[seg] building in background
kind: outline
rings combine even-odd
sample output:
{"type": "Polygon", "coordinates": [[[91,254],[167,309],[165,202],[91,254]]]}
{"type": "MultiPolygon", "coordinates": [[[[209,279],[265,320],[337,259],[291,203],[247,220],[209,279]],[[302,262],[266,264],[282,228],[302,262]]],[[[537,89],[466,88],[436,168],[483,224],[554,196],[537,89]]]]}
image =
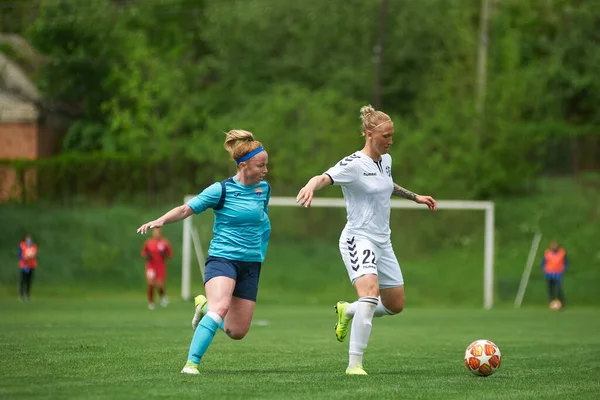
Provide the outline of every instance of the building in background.
{"type": "MultiPolygon", "coordinates": [[[[23,69],[0,51],[0,160],[35,159],[52,155],[60,151],[60,143],[64,129],[49,123],[50,117],[39,109],[40,96],[35,86],[23,69]]],[[[21,177],[10,165],[0,165],[0,202],[13,198],[20,198],[23,194],[23,185],[33,189],[37,178],[34,170],[27,171],[21,177]]],[[[16,39],[5,35],[0,35],[0,44],[14,44],[16,39]]],[[[28,190],[26,195],[35,197],[35,190],[28,190]]]]}

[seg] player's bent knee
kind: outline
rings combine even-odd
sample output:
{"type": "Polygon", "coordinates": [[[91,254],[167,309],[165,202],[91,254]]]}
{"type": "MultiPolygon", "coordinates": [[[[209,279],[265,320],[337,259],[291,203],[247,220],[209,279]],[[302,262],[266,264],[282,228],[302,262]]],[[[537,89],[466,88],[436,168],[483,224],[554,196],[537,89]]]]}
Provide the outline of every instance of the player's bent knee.
{"type": "Polygon", "coordinates": [[[223,318],[226,316],[229,310],[229,305],[227,304],[221,304],[223,305],[218,304],[214,305],[209,303],[208,310],[214,312],[223,318]]]}
{"type": "Polygon", "coordinates": [[[232,339],[235,340],[242,340],[246,335],[245,333],[241,333],[237,334],[232,333],[228,336],[232,339]]]}
{"type": "Polygon", "coordinates": [[[397,314],[402,312],[404,308],[404,299],[394,299],[394,301],[383,301],[382,299],[383,305],[389,312],[393,314],[397,314]]]}
{"type": "Polygon", "coordinates": [[[248,331],[247,329],[245,330],[234,330],[227,328],[226,327],[225,332],[231,339],[236,340],[242,340],[246,335],[248,331]]]}
{"type": "Polygon", "coordinates": [[[395,314],[398,314],[402,312],[404,308],[404,304],[397,304],[399,305],[394,305],[391,307],[386,307],[388,310],[395,314]]]}

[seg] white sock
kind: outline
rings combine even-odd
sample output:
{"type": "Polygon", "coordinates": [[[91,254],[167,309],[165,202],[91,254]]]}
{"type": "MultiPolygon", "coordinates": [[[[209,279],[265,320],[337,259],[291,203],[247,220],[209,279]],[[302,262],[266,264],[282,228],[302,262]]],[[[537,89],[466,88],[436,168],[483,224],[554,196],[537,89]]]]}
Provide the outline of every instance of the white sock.
{"type": "Polygon", "coordinates": [[[215,321],[217,324],[218,326],[223,320],[223,318],[221,316],[214,312],[210,311],[208,311],[206,315],[208,317],[215,321]]]}
{"type": "Polygon", "coordinates": [[[375,309],[374,316],[375,317],[387,316],[396,315],[397,313],[391,311],[386,308],[381,300],[380,296],[378,299],[378,303],[375,309]]]}
{"type": "MultiPolygon", "coordinates": [[[[396,315],[397,313],[391,311],[386,308],[383,304],[380,297],[378,297],[378,303],[375,309],[374,317],[378,317],[392,315],[396,315]]],[[[349,318],[353,318],[355,314],[358,303],[357,301],[352,303],[349,303],[346,309],[346,314],[349,318]]]]}
{"type": "Polygon", "coordinates": [[[349,364],[348,368],[352,368],[357,365],[362,365],[362,360],[363,356],[361,355],[356,355],[350,354],[349,357],[349,364]]]}
{"type": "Polygon", "coordinates": [[[367,346],[372,326],[372,319],[379,300],[375,297],[361,297],[357,302],[355,313],[352,323],[350,335],[349,354],[350,356],[348,368],[353,368],[358,365],[362,365],[362,356],[367,346]]]}
{"type": "Polygon", "coordinates": [[[353,318],[355,314],[358,303],[358,301],[354,301],[356,302],[349,303],[346,308],[346,316],[350,318],[353,318]]]}

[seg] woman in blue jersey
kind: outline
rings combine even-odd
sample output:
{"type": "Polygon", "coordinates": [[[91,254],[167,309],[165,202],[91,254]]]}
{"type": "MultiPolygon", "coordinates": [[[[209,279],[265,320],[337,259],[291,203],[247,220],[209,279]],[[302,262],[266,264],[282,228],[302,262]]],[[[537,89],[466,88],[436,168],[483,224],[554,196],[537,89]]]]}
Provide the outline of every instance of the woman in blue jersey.
{"type": "Polygon", "coordinates": [[[224,146],[237,164],[237,174],[222,182],[215,182],[187,203],[173,209],[157,219],[141,226],[137,232],[144,234],[148,229],[179,221],[212,207],[215,216],[213,235],[208,253],[204,280],[206,296],[196,296],[196,311],[193,322],[195,332],[190,346],[187,363],[181,372],[185,374],[199,374],[198,366],[202,357],[211,343],[217,328],[222,328],[231,339],[242,339],[249,330],[255,307],[261,264],[265,257],[270,234],[270,222],[268,216],[268,204],[270,197],[270,185],[263,179],[267,172],[268,155],[260,143],[254,139],[252,133],[241,130],[233,130],[227,133],[224,146]]]}

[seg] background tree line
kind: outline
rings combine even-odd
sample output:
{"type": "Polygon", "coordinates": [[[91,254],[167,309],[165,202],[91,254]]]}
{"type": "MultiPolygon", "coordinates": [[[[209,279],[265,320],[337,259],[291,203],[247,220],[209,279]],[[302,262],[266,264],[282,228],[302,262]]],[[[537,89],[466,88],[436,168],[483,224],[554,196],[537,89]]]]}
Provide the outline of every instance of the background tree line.
{"type": "Polygon", "coordinates": [[[179,170],[182,161],[196,163],[195,183],[229,170],[230,164],[222,147],[223,132],[233,128],[250,129],[270,152],[271,180],[296,186],[361,145],[358,109],[366,103],[378,104],[395,122],[397,135],[392,151],[395,179],[414,190],[436,193],[437,197],[481,198],[530,191],[542,172],[576,173],[600,167],[600,81],[600,0],[490,0],[487,48],[487,81],[483,114],[477,109],[477,59],[480,42],[481,2],[458,0],[198,0],[87,0],[28,0],[2,3],[2,31],[23,34],[47,59],[34,75],[46,101],[67,104],[73,121],[63,141],[64,152],[90,153],[109,161],[117,157],[138,161],[150,155],[179,170]]]}

